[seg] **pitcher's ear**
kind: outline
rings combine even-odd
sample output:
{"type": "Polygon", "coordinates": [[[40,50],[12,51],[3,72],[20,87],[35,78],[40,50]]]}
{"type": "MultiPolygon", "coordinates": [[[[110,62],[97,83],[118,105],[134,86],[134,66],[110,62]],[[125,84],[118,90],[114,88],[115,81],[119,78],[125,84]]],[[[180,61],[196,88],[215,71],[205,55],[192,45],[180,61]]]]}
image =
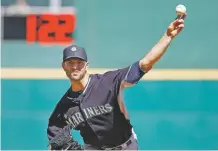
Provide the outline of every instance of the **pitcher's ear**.
{"type": "Polygon", "coordinates": [[[62,67],[65,72],[65,65],[63,61],[62,63],[62,67]]]}
{"type": "Polygon", "coordinates": [[[89,65],[88,61],[86,64],[86,71],[88,69],[89,65]]]}

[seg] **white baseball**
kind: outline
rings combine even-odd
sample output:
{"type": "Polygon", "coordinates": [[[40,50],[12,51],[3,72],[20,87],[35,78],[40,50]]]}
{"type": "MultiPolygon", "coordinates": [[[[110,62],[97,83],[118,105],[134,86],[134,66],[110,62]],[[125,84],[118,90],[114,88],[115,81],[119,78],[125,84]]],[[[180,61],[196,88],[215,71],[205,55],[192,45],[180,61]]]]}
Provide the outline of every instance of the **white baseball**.
{"type": "Polygon", "coordinates": [[[186,13],[186,7],[183,5],[181,4],[176,6],[176,11],[177,15],[182,15],[186,13]]]}

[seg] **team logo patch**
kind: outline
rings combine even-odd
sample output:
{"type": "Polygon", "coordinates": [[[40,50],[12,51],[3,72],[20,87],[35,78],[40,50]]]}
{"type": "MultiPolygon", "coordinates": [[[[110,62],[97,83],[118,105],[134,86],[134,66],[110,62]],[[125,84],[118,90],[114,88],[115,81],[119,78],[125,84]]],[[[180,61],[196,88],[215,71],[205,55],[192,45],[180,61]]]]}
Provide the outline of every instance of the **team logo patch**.
{"type": "Polygon", "coordinates": [[[72,47],[71,50],[72,52],[73,50],[73,52],[77,50],[76,47],[72,47]]]}

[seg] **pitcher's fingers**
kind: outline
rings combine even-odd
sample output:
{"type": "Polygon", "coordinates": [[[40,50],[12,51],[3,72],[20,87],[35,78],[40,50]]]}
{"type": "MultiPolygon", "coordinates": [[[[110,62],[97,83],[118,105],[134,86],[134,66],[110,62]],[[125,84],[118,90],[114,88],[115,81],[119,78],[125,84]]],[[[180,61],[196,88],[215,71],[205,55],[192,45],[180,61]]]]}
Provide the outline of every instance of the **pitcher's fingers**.
{"type": "Polygon", "coordinates": [[[178,28],[184,28],[184,24],[180,24],[179,26],[178,24],[178,28]]]}
{"type": "Polygon", "coordinates": [[[178,16],[174,19],[176,20],[177,19],[181,19],[183,15],[176,15],[178,16]]]}
{"type": "Polygon", "coordinates": [[[184,24],[184,20],[182,19],[180,19],[175,22],[173,22],[173,26],[176,28],[177,27],[181,24],[184,24]]]}
{"type": "Polygon", "coordinates": [[[184,20],[186,18],[187,14],[186,12],[185,14],[182,14],[184,15],[180,18],[184,20]]]}
{"type": "Polygon", "coordinates": [[[184,28],[184,24],[181,24],[177,26],[174,28],[177,30],[180,28],[184,28]]]}
{"type": "Polygon", "coordinates": [[[171,24],[171,25],[175,25],[178,21],[178,19],[175,19],[171,24]]]}
{"type": "Polygon", "coordinates": [[[184,27],[185,26],[181,24],[181,28],[180,26],[176,31],[176,34],[180,33],[183,29],[184,27]]]}
{"type": "Polygon", "coordinates": [[[184,20],[186,18],[187,14],[186,12],[185,14],[181,15],[177,15],[177,17],[173,20],[182,19],[184,20]]]}

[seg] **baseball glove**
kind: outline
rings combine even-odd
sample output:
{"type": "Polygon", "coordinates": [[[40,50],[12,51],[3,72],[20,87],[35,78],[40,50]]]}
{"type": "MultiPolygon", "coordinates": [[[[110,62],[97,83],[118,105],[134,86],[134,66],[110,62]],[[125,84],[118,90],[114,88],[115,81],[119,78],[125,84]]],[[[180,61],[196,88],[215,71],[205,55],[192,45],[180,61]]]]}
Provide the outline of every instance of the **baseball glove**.
{"type": "Polygon", "coordinates": [[[55,136],[50,142],[51,151],[52,150],[83,150],[83,148],[77,141],[73,140],[73,139],[71,135],[67,129],[66,127],[65,129],[61,129],[63,130],[55,136]]]}

